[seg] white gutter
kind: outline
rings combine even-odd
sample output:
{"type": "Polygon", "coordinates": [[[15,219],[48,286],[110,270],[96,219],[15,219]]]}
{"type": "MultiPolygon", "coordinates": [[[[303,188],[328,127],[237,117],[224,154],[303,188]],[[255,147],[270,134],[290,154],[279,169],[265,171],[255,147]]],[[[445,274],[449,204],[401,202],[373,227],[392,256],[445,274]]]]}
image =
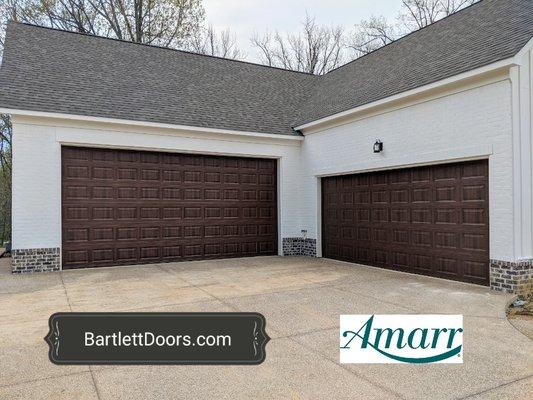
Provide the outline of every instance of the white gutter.
{"type": "Polygon", "coordinates": [[[303,140],[302,136],[266,133],[212,128],[206,128],[191,126],[130,120],[111,118],[86,116],[70,114],[24,110],[5,108],[0,108],[0,114],[7,114],[34,117],[48,118],[89,122],[116,124],[143,127],[165,129],[193,132],[206,133],[213,133],[217,134],[238,136],[273,139],[276,140],[299,141],[303,140]]]}
{"type": "Polygon", "coordinates": [[[337,119],[350,116],[354,114],[387,104],[388,103],[401,100],[408,97],[430,91],[442,86],[453,84],[476,76],[500,69],[513,66],[520,65],[519,59],[516,56],[503,60],[448,78],[438,81],[382,99],[338,113],[294,127],[295,130],[300,131],[325,123],[333,121],[337,119]]]}

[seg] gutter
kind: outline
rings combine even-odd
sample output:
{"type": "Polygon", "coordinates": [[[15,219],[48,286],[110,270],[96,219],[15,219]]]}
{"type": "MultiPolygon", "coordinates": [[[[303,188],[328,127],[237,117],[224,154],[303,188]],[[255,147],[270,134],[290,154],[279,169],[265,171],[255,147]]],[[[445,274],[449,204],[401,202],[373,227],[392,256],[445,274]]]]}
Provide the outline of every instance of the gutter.
{"type": "Polygon", "coordinates": [[[299,135],[279,134],[259,132],[243,131],[213,128],[206,128],[194,126],[180,125],[152,122],[131,120],[112,118],[87,116],[71,114],[25,110],[9,108],[4,108],[0,107],[0,114],[9,114],[18,116],[40,118],[45,118],[63,120],[102,123],[160,129],[201,133],[210,133],[240,137],[248,137],[287,141],[303,141],[303,136],[299,135]]]}

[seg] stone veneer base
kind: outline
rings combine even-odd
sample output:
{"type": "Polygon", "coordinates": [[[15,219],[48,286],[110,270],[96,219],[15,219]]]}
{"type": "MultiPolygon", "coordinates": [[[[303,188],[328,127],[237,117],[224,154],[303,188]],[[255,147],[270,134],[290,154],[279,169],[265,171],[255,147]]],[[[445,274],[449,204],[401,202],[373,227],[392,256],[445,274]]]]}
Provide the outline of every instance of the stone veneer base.
{"type": "Polygon", "coordinates": [[[283,256],[308,256],[315,257],[317,256],[316,243],[316,239],[303,238],[299,237],[292,238],[283,238],[282,244],[283,246],[283,256]]]}
{"type": "MultiPolygon", "coordinates": [[[[496,291],[519,294],[529,294],[533,293],[533,259],[513,262],[496,260],[490,260],[490,288],[496,291]]],[[[12,273],[18,273],[49,272],[60,270],[60,248],[38,248],[34,249],[16,249],[12,250],[12,273]]],[[[291,238],[283,238],[283,256],[307,256],[316,257],[317,253],[316,244],[316,239],[295,237],[291,238]]]]}
{"type": "Polygon", "coordinates": [[[60,248],[36,248],[34,249],[13,249],[11,253],[12,259],[12,273],[24,273],[45,272],[60,271],[60,248]]]}
{"type": "Polygon", "coordinates": [[[493,290],[525,295],[533,293],[533,259],[529,260],[524,260],[513,262],[494,260],[490,260],[490,286],[493,290]]]}

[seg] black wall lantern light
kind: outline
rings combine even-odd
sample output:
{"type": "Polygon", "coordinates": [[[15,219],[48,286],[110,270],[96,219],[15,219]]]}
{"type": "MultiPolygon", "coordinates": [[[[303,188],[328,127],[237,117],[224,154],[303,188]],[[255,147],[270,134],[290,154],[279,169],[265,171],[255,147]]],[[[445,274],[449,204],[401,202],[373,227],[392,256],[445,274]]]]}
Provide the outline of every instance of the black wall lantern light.
{"type": "Polygon", "coordinates": [[[378,139],[376,139],[376,141],[373,146],[373,149],[374,153],[379,153],[383,151],[383,143],[378,139]]]}

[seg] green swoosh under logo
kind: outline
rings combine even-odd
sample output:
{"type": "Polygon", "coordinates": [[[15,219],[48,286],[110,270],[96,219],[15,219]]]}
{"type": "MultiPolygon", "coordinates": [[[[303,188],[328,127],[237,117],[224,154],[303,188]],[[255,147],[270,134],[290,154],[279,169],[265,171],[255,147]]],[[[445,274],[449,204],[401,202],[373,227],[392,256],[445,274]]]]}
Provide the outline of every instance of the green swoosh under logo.
{"type": "MultiPolygon", "coordinates": [[[[391,354],[380,349],[372,343],[368,343],[371,347],[383,355],[387,357],[401,362],[410,363],[422,364],[423,363],[431,363],[441,361],[451,357],[460,353],[461,351],[462,345],[460,345],[455,348],[448,351],[444,353],[429,357],[416,358],[404,357],[391,354]]],[[[341,349],[346,349],[346,347],[341,347],[341,349]]]]}
{"type": "Polygon", "coordinates": [[[380,353],[387,357],[401,362],[410,363],[422,364],[423,363],[429,363],[441,361],[451,357],[460,353],[462,346],[461,345],[451,350],[444,353],[429,357],[417,358],[413,358],[403,357],[391,354],[384,351],[376,347],[375,348],[372,344],[368,344],[373,348],[380,353]]]}

